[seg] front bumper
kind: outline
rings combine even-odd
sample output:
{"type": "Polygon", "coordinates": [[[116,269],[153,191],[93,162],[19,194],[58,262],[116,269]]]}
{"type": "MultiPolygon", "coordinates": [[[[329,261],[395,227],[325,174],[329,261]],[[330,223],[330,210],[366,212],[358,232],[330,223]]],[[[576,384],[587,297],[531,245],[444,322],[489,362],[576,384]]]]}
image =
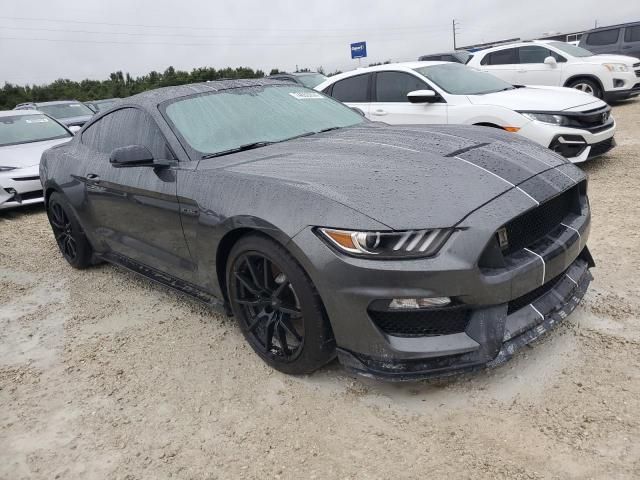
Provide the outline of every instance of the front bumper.
{"type": "Polygon", "coordinates": [[[624,100],[636,97],[640,94],[640,80],[632,88],[620,90],[604,91],[604,100],[608,103],[624,100]]]}
{"type": "Polygon", "coordinates": [[[578,210],[563,217],[561,222],[542,238],[509,255],[506,264],[499,266],[484,262],[485,254],[500,227],[530,209],[533,199],[521,190],[540,191],[560,182],[576,186],[567,175],[583,175],[567,164],[534,177],[500,196],[465,218],[439,254],[433,258],[396,261],[380,261],[349,257],[339,254],[317,237],[310,227],[292,238],[291,248],[310,276],[322,299],[334,333],[340,361],[348,368],[365,375],[400,380],[445,375],[504,361],[521,345],[533,340],[574,309],[591,280],[588,268],[594,264],[586,247],[590,229],[589,204],[584,196],[578,210]],[[420,335],[397,335],[385,329],[372,315],[372,306],[392,298],[416,298],[420,297],[449,297],[469,311],[469,323],[456,333],[420,335]],[[530,300],[516,309],[513,303],[521,301],[530,300]],[[533,299],[526,297],[541,290],[545,290],[533,299]]]}
{"type": "Polygon", "coordinates": [[[573,163],[580,163],[603,154],[615,146],[613,139],[616,129],[615,120],[611,127],[599,132],[594,133],[584,129],[555,126],[536,121],[531,121],[522,128],[518,133],[540,144],[553,150],[558,143],[563,142],[572,142],[577,140],[581,142],[580,148],[577,148],[574,154],[562,155],[573,163]],[[602,151],[605,145],[611,145],[606,151],[602,151]]]}
{"type": "Polygon", "coordinates": [[[449,351],[447,355],[417,360],[396,361],[388,359],[381,360],[364,355],[359,355],[344,349],[338,348],[338,360],[349,370],[364,376],[391,381],[405,381],[448,376],[476,370],[487,367],[495,367],[507,361],[521,348],[534,341],[568,317],[582,299],[593,277],[589,271],[592,261],[585,249],[583,257],[576,259],[558,281],[556,278],[552,287],[517,311],[508,314],[508,303],[475,311],[465,334],[457,334],[458,338],[445,339],[449,351]],[[495,356],[483,354],[481,343],[500,343],[500,348],[495,356]],[[493,328],[486,328],[489,323],[493,328]]]}
{"type": "Polygon", "coordinates": [[[0,210],[10,209],[44,202],[42,186],[39,177],[38,166],[26,168],[14,170],[0,173],[0,210]]]}

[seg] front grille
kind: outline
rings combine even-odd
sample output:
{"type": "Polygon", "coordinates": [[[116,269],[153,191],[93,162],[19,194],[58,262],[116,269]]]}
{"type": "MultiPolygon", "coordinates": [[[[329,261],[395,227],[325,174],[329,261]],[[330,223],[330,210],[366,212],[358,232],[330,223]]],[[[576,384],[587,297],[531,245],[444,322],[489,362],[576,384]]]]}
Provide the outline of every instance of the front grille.
{"type": "Polygon", "coordinates": [[[640,70],[636,70],[635,73],[636,77],[640,77],[640,70]]]}
{"type": "Polygon", "coordinates": [[[509,315],[527,306],[554,288],[563,278],[565,271],[559,275],[548,281],[543,285],[522,296],[512,300],[508,304],[508,315],[509,315]]]}
{"type": "Polygon", "coordinates": [[[611,138],[598,143],[592,145],[589,153],[588,158],[593,158],[604,154],[611,150],[615,146],[615,142],[612,136],[611,138]]]}
{"type": "Polygon", "coordinates": [[[402,337],[435,336],[446,335],[464,332],[469,322],[469,310],[462,307],[453,307],[444,309],[432,310],[404,311],[383,311],[369,310],[369,315],[378,328],[389,335],[402,337]]]}
{"type": "Polygon", "coordinates": [[[594,133],[608,128],[613,125],[613,120],[610,115],[611,107],[607,106],[604,107],[590,110],[585,112],[565,113],[569,121],[569,127],[584,129],[594,133]]]}
{"type": "Polygon", "coordinates": [[[502,250],[505,255],[509,255],[530,245],[544,237],[562,222],[563,220],[574,208],[578,199],[578,184],[570,189],[555,197],[543,203],[537,207],[512,220],[504,226],[507,234],[508,246],[502,250]]]}

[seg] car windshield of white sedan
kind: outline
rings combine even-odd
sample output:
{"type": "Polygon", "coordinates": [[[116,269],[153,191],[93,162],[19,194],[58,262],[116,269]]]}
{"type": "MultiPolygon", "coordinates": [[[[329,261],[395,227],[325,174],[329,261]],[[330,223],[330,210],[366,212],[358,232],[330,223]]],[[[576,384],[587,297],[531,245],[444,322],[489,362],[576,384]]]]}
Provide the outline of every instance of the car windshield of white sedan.
{"type": "Polygon", "coordinates": [[[95,113],[88,107],[81,103],[64,103],[66,104],[43,105],[38,107],[39,110],[57,119],[63,119],[82,116],[90,116],[95,113]]]}
{"type": "Polygon", "coordinates": [[[317,92],[293,84],[278,86],[237,88],[193,97],[173,102],[166,107],[166,114],[177,130],[193,149],[204,155],[220,154],[239,149],[250,148],[332,129],[347,127],[359,124],[364,121],[362,116],[340,103],[317,92]]]}
{"type": "Polygon", "coordinates": [[[589,57],[594,56],[594,53],[586,49],[563,42],[549,42],[548,45],[556,48],[574,57],[578,57],[580,58],[585,57],[589,57]]]}
{"type": "Polygon", "coordinates": [[[449,63],[423,67],[414,69],[419,73],[434,83],[446,92],[455,95],[478,95],[513,89],[512,85],[490,74],[482,72],[460,64],[454,63],[449,63]]]}
{"type": "Polygon", "coordinates": [[[67,130],[57,123],[44,115],[14,115],[10,116],[0,116],[0,147],[4,146],[43,141],[69,137],[73,136],[67,130]]]}

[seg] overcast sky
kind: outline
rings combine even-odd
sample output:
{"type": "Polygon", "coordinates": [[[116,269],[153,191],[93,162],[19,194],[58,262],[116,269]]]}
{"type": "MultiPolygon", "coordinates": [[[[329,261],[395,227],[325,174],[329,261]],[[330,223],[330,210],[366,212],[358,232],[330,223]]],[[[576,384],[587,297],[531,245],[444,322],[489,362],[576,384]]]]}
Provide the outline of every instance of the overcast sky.
{"type": "Polygon", "coordinates": [[[640,0],[538,0],[526,2],[521,0],[392,0],[326,0],[322,1],[246,0],[219,1],[201,0],[51,0],[3,1],[0,11],[0,83],[41,84],[58,78],[83,79],[105,79],[111,71],[122,70],[135,76],[154,70],[163,71],[168,65],[187,70],[200,66],[223,67],[247,66],[268,71],[272,68],[291,70],[300,67],[348,70],[358,65],[350,59],[349,43],[366,40],[369,56],[363,64],[387,60],[399,61],[415,59],[421,54],[450,49],[452,45],[451,23],[454,18],[460,22],[458,44],[463,45],[512,37],[531,38],[547,32],[568,32],[591,28],[596,20],[601,25],[640,20],[640,0]]]}

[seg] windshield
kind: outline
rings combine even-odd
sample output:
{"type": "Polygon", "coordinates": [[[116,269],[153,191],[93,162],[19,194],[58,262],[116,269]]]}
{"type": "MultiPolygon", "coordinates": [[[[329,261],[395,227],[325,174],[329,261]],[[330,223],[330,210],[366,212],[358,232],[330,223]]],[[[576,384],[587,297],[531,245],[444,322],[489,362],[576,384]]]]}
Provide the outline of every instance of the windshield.
{"type": "Polygon", "coordinates": [[[456,51],[455,54],[461,61],[461,63],[467,64],[473,56],[470,52],[463,50],[459,50],[461,51],[456,51]]]}
{"type": "Polygon", "coordinates": [[[512,89],[512,85],[490,74],[476,70],[461,64],[453,63],[437,65],[417,68],[415,70],[448,93],[456,95],[478,95],[512,89]]]}
{"type": "Polygon", "coordinates": [[[556,48],[574,57],[587,57],[594,56],[594,53],[586,49],[563,42],[549,42],[548,45],[556,48]]]}
{"type": "Polygon", "coordinates": [[[70,103],[38,106],[37,109],[57,119],[63,119],[82,116],[90,116],[94,113],[90,108],[83,104],[78,102],[79,103],[70,103]]]}
{"type": "Polygon", "coordinates": [[[258,142],[278,142],[302,135],[316,133],[322,130],[352,126],[364,122],[363,117],[344,105],[328,97],[295,84],[259,87],[246,87],[205,94],[175,101],[166,107],[166,114],[177,130],[191,147],[201,154],[215,154],[258,142]]]}
{"type": "Polygon", "coordinates": [[[95,108],[96,112],[101,112],[106,110],[110,108],[115,102],[116,104],[116,100],[106,100],[102,101],[99,101],[91,102],[91,105],[95,108]]]}
{"type": "Polygon", "coordinates": [[[64,138],[73,136],[68,131],[56,122],[42,114],[34,115],[22,115],[0,116],[0,146],[4,146],[64,138]]]}
{"type": "Polygon", "coordinates": [[[311,74],[309,75],[300,75],[296,78],[305,86],[309,88],[313,88],[328,79],[327,77],[321,74],[311,74]]]}

